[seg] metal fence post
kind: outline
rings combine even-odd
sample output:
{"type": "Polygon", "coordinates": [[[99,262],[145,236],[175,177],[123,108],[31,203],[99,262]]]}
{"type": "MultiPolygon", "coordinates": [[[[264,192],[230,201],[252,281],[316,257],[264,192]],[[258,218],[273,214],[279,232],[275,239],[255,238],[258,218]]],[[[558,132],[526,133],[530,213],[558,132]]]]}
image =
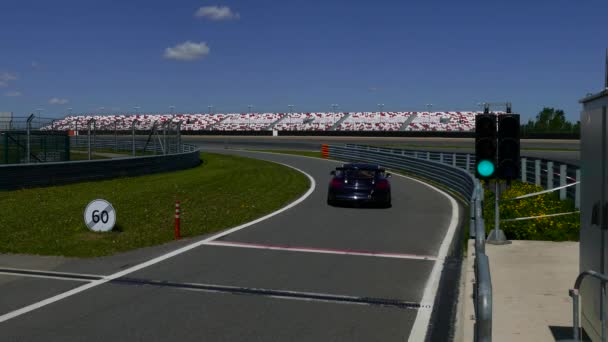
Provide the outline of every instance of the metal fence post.
{"type": "Polygon", "coordinates": [[[466,154],[466,164],[465,169],[468,173],[470,170],[470,154],[466,154]]]}
{"type": "MultiPolygon", "coordinates": [[[[439,159],[440,163],[444,163],[444,153],[442,152],[440,152],[440,156],[439,156],[440,158],[439,159]]],[[[429,159],[431,158],[426,158],[429,159]]]]}
{"type": "Polygon", "coordinates": [[[551,189],[554,188],[553,184],[553,176],[554,170],[553,163],[552,161],[548,161],[547,164],[547,189],[551,189]]]}
{"type": "Polygon", "coordinates": [[[525,158],[521,158],[521,181],[525,183],[527,182],[527,159],[525,158]]]}
{"type": "Polygon", "coordinates": [[[540,160],[535,160],[535,184],[539,186],[541,185],[541,173],[540,160]]]}
{"type": "Polygon", "coordinates": [[[426,157],[427,160],[431,160],[430,153],[431,152],[427,152],[426,157]]]}
{"type": "Polygon", "coordinates": [[[132,136],[132,155],[135,156],[136,154],[135,137],[135,126],[137,122],[137,121],[135,118],[132,122],[131,126],[132,136]]]}
{"type": "Polygon", "coordinates": [[[94,119],[90,119],[87,123],[88,141],[88,160],[91,160],[92,155],[91,148],[91,123],[94,122],[94,119]]]}
{"type": "Polygon", "coordinates": [[[168,146],[167,145],[167,126],[169,125],[169,121],[168,121],[163,124],[163,154],[166,155],[168,151],[167,150],[168,146]]]}
{"type": "Polygon", "coordinates": [[[116,153],[118,144],[117,134],[118,126],[117,128],[118,120],[115,119],[114,124],[114,150],[116,153]]]}
{"type": "Polygon", "coordinates": [[[31,159],[31,121],[33,120],[34,116],[32,113],[28,118],[26,124],[27,135],[26,150],[27,155],[26,158],[27,163],[30,163],[31,159]]]}
{"type": "Polygon", "coordinates": [[[183,152],[181,148],[181,126],[182,122],[180,120],[177,124],[177,153],[179,153],[183,152]]]}
{"type": "MultiPolygon", "coordinates": [[[[560,186],[566,185],[567,181],[567,165],[563,164],[561,165],[560,166],[560,186]]],[[[562,188],[561,190],[560,188],[560,200],[565,200],[566,198],[566,188],[562,188]]]]}
{"type": "Polygon", "coordinates": [[[456,153],[453,153],[452,156],[452,166],[456,167],[456,153]]]}

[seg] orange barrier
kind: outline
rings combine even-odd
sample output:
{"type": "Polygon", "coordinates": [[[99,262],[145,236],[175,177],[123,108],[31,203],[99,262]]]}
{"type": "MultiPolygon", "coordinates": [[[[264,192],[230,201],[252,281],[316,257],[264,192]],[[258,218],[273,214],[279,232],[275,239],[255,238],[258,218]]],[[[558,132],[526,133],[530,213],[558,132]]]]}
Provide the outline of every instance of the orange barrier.
{"type": "Polygon", "coordinates": [[[329,158],[329,146],[327,144],[323,144],[321,148],[321,152],[322,158],[326,159],[329,158]]]}

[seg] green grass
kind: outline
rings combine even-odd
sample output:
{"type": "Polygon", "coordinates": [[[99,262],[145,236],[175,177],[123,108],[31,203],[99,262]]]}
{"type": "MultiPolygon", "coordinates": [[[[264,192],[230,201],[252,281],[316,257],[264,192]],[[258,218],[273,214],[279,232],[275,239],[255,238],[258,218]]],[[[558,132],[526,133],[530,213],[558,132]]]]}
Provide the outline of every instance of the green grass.
{"type": "Polygon", "coordinates": [[[321,158],[321,152],[319,151],[311,151],[291,150],[251,150],[249,151],[264,152],[278,153],[282,154],[297,155],[304,156],[321,158]]]}
{"type": "MultiPolygon", "coordinates": [[[[88,153],[79,153],[71,152],[70,155],[70,161],[75,161],[88,160],[88,153]]],[[[110,157],[103,156],[97,155],[99,154],[92,153],[92,156],[91,156],[93,160],[104,159],[110,159],[110,157]]]]}
{"type": "Polygon", "coordinates": [[[308,188],[309,182],[305,176],[290,168],[269,162],[241,157],[211,154],[202,154],[204,162],[201,166],[187,170],[146,176],[6,192],[0,192],[0,231],[0,253],[18,253],[88,257],[107,255],[142,247],[160,244],[173,239],[174,209],[175,201],[180,199],[182,211],[182,236],[189,237],[215,232],[253,220],[279,208],[294,200],[308,188]],[[84,224],[83,213],[87,204],[95,198],[103,198],[112,203],[117,212],[117,224],[113,231],[108,233],[96,233],[89,231],[84,224]]]}

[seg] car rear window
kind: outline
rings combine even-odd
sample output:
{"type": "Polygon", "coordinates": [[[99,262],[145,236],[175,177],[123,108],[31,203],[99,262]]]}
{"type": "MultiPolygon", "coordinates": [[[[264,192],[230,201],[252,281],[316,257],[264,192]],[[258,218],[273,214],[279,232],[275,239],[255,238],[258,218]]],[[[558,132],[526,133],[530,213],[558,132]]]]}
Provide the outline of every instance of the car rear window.
{"type": "Polygon", "coordinates": [[[351,179],[370,179],[375,178],[377,172],[376,170],[356,169],[348,169],[343,171],[346,178],[351,179]]]}

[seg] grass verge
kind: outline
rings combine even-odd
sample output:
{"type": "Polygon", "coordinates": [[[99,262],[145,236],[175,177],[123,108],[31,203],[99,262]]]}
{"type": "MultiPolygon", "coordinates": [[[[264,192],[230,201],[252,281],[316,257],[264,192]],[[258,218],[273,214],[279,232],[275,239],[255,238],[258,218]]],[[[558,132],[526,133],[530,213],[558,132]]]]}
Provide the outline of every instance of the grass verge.
{"type": "Polygon", "coordinates": [[[242,157],[212,154],[204,154],[204,164],[188,170],[144,176],[75,184],[55,187],[0,192],[0,230],[0,252],[85,257],[108,255],[132,249],[160,244],[173,239],[174,205],[176,200],[181,200],[182,216],[182,236],[189,237],[215,232],[250,221],[282,207],[302,194],[310,186],[306,176],[290,168],[269,162],[242,157]],[[96,233],[89,231],[84,224],[83,213],[87,204],[95,198],[103,198],[112,203],[117,212],[117,224],[113,231],[108,233],[96,233]]]}

